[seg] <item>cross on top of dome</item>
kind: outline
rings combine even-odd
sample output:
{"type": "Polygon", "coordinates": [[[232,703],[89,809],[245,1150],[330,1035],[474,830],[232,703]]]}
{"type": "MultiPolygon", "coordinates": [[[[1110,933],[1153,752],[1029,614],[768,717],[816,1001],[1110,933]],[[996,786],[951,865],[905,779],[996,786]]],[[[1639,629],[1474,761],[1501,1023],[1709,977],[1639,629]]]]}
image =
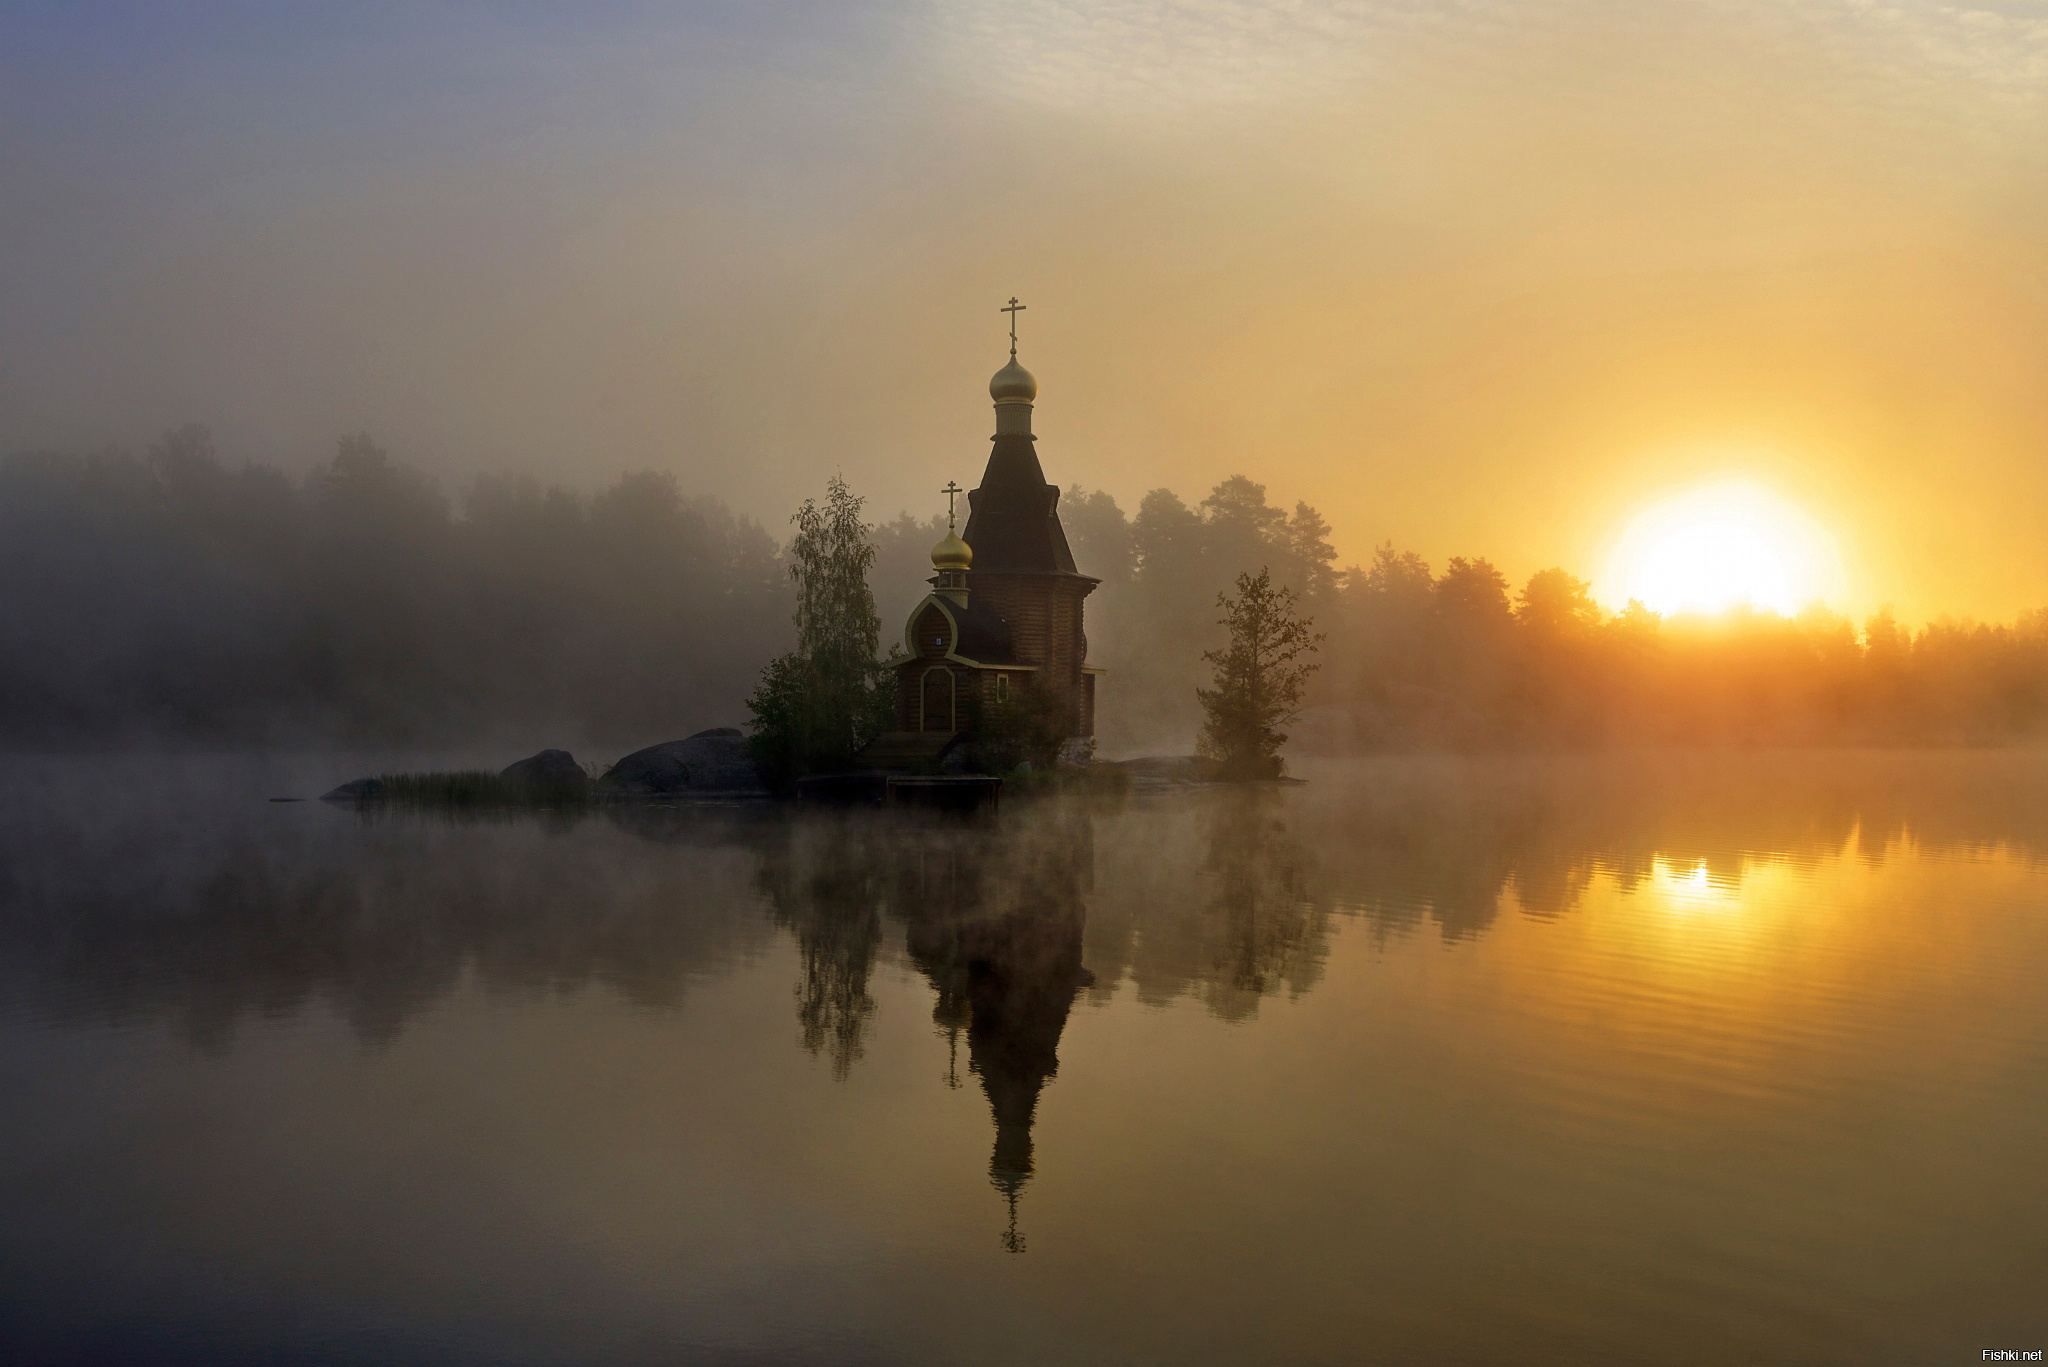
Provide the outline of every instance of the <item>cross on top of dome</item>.
{"type": "MultiPolygon", "coordinates": [[[[1016,314],[1027,308],[1013,296],[1007,305],[998,310],[1010,316],[1010,357],[1008,363],[990,381],[990,395],[998,405],[1029,405],[1035,400],[1037,391],[1035,377],[1017,361],[1016,314]]],[[[1022,419],[1028,424],[1028,416],[1022,419]]]]}
{"type": "Polygon", "coordinates": [[[1011,358],[1015,360],[1017,348],[1016,314],[1028,308],[1018,301],[1017,297],[1012,296],[1007,305],[998,310],[1008,314],[1010,318],[1010,350],[1011,358]]]}

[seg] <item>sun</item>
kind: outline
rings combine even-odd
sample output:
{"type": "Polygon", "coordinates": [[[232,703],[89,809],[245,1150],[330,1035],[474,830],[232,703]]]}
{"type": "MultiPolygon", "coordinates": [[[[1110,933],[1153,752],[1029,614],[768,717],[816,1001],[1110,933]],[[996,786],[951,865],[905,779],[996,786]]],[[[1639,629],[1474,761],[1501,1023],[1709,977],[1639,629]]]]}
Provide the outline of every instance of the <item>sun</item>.
{"type": "Polygon", "coordinates": [[[1827,534],[1797,508],[1758,485],[1734,482],[1701,487],[1663,500],[1641,513],[1619,538],[1600,586],[1600,597],[1618,605],[1632,598],[1663,614],[1717,614],[1741,607],[1790,615],[1839,589],[1834,549],[1827,534]]]}

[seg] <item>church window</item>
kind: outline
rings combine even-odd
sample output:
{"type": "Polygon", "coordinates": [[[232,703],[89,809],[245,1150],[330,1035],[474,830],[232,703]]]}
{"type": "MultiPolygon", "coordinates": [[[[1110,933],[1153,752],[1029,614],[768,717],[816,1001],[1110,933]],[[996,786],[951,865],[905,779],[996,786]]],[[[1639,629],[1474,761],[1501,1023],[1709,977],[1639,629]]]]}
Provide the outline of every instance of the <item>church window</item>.
{"type": "Polygon", "coordinates": [[[947,619],[937,608],[928,606],[918,617],[915,628],[916,650],[922,655],[929,657],[944,656],[951,645],[951,633],[947,619]]]}
{"type": "Polygon", "coordinates": [[[998,675],[995,686],[996,699],[999,703],[1008,701],[1008,678],[1004,675],[998,675]]]}

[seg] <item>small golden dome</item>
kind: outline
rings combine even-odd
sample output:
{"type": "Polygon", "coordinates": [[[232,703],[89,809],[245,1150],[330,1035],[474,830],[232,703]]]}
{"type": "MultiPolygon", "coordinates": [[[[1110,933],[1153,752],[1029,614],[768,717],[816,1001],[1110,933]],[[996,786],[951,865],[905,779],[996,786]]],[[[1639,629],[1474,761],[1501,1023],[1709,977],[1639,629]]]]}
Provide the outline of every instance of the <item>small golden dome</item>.
{"type": "Polygon", "coordinates": [[[1008,363],[993,376],[990,385],[991,398],[998,403],[1009,402],[1031,403],[1035,400],[1037,389],[1035,377],[1018,362],[1013,354],[1008,363]]]}
{"type": "Polygon", "coordinates": [[[973,553],[970,546],[956,534],[951,531],[933,547],[931,554],[932,563],[936,569],[967,569],[971,567],[973,553]]]}

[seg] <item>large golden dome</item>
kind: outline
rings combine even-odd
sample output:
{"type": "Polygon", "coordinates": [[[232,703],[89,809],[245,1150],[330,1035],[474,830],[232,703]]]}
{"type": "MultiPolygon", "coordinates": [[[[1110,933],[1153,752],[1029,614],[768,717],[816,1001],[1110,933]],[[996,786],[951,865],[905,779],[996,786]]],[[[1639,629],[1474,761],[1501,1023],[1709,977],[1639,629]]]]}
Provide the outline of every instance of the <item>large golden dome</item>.
{"type": "Polygon", "coordinates": [[[949,530],[948,534],[934,546],[931,552],[931,560],[936,569],[958,569],[963,570],[971,568],[973,553],[971,547],[955,533],[949,530]]]}
{"type": "Polygon", "coordinates": [[[1009,402],[1029,403],[1035,400],[1037,389],[1035,377],[1018,362],[1013,354],[1008,363],[994,375],[990,383],[991,398],[998,403],[1009,402]]]}

